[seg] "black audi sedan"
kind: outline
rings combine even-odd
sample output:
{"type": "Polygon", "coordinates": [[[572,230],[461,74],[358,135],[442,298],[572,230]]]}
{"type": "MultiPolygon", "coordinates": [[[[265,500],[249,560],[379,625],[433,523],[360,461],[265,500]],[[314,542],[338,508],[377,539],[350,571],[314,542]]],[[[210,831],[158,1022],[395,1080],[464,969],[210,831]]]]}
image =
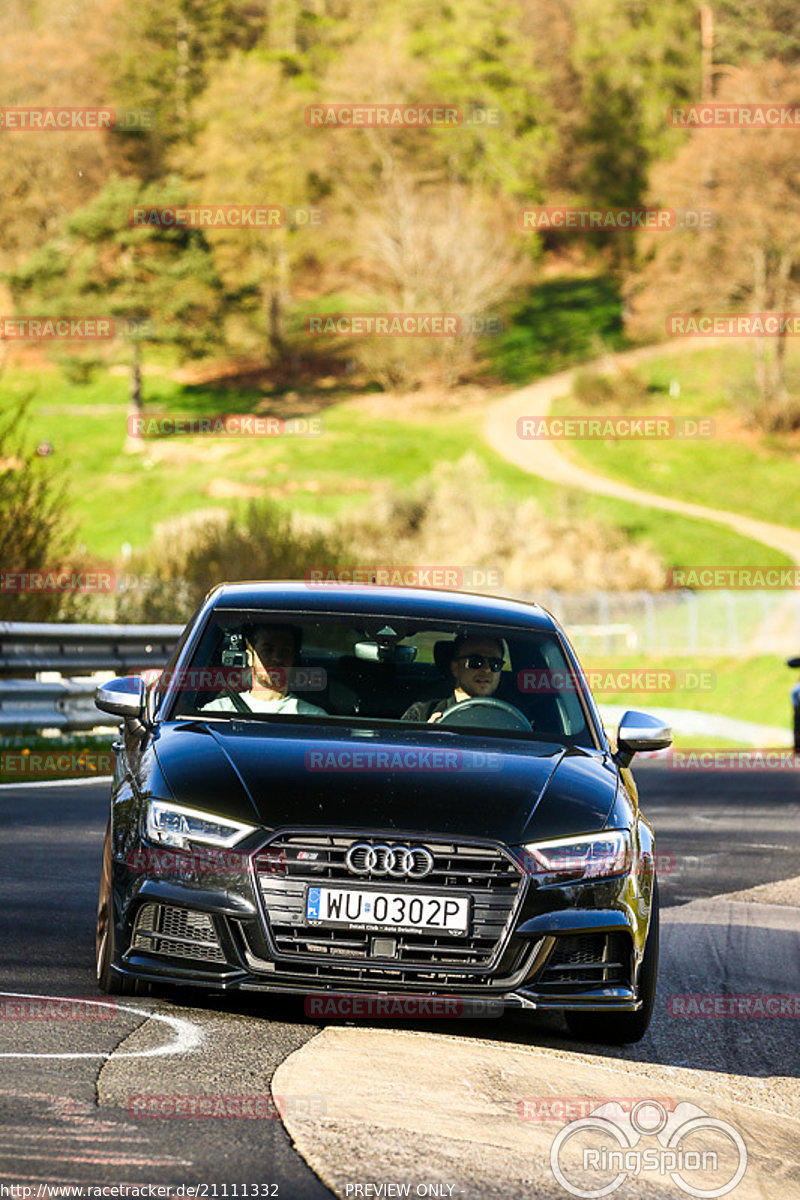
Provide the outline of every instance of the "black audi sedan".
{"type": "Polygon", "coordinates": [[[492,1000],[503,1009],[562,1010],[573,1036],[616,1043],[639,1040],[651,1019],[658,958],[658,900],[652,828],[642,814],[629,764],[635,752],[669,746],[671,731],[647,714],[627,712],[611,746],[575,653],[555,619],[536,604],[453,591],[361,585],[286,582],[224,584],[214,589],[184,631],[168,666],[157,678],[125,677],[97,688],[97,707],[122,719],[103,857],[97,923],[97,979],[107,993],[133,993],[161,984],[326,996],[405,996],[492,1000]]]}

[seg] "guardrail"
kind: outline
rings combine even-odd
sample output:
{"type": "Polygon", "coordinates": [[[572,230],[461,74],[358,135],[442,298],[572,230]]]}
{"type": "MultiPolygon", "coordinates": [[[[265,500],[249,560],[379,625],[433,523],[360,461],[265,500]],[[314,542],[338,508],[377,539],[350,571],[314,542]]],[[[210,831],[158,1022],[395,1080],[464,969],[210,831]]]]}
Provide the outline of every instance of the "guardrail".
{"type": "Polygon", "coordinates": [[[97,682],[86,678],[38,679],[34,676],[48,674],[87,676],[99,672],[125,674],[166,666],[183,625],[97,625],[0,622],[0,734],[44,729],[87,730],[110,723],[94,706],[93,697],[97,682]]]}

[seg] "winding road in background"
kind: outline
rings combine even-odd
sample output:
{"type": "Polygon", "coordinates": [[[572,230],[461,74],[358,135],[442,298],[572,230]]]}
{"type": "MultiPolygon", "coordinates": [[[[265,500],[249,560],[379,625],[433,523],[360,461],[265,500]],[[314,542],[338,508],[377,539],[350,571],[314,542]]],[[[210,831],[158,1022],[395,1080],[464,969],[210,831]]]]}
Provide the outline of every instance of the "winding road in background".
{"type": "Polygon", "coordinates": [[[646,491],[596,473],[573,462],[559,451],[557,443],[549,440],[523,440],[517,436],[517,422],[520,417],[546,417],[554,401],[570,393],[578,372],[595,371],[607,374],[673,353],[695,352],[734,341],[726,338],[683,338],[672,342],[604,356],[590,363],[546,377],[511,394],[491,406],[485,418],[484,436],[493,449],[507,460],[531,474],[556,484],[723,525],[784,554],[796,565],[800,565],[800,531],[735,513],[669,497],[646,491]]]}

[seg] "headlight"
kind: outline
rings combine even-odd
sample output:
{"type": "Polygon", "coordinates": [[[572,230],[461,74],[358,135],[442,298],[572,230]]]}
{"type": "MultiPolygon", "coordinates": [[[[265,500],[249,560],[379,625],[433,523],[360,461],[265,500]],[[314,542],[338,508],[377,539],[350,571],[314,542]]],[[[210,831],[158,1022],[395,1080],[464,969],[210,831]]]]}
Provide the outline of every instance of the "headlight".
{"type": "Polygon", "coordinates": [[[256,827],[159,800],[151,800],[148,805],[146,820],[146,834],[149,840],[157,844],[187,849],[196,843],[225,848],[233,846],[255,831],[256,827]]]}
{"type": "Polygon", "coordinates": [[[628,830],[618,830],[595,835],[576,837],[549,842],[524,844],[523,849],[523,865],[527,873],[543,884],[555,884],[605,878],[625,873],[631,865],[631,840],[628,830]]]}

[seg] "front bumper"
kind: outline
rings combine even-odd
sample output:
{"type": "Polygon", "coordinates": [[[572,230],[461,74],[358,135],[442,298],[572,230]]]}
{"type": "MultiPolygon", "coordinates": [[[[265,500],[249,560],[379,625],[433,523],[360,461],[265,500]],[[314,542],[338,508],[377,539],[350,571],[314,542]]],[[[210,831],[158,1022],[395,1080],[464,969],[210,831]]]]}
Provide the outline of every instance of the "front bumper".
{"type": "MultiPolygon", "coordinates": [[[[213,889],[203,877],[177,872],[165,878],[132,873],[121,863],[115,863],[117,942],[123,953],[114,967],[119,973],[162,984],[297,995],[456,997],[492,1001],[496,1009],[592,1009],[634,1011],[639,1007],[635,985],[648,925],[651,876],[635,871],[617,878],[566,887],[537,887],[505,847],[488,843],[459,845],[422,839],[444,857],[439,887],[475,888],[473,939],[460,939],[397,937],[393,957],[373,951],[374,943],[318,938],[306,925],[297,906],[298,887],[289,870],[285,882],[259,879],[258,871],[217,879],[213,889]]],[[[341,840],[340,834],[319,834],[320,838],[341,840]]]]}

